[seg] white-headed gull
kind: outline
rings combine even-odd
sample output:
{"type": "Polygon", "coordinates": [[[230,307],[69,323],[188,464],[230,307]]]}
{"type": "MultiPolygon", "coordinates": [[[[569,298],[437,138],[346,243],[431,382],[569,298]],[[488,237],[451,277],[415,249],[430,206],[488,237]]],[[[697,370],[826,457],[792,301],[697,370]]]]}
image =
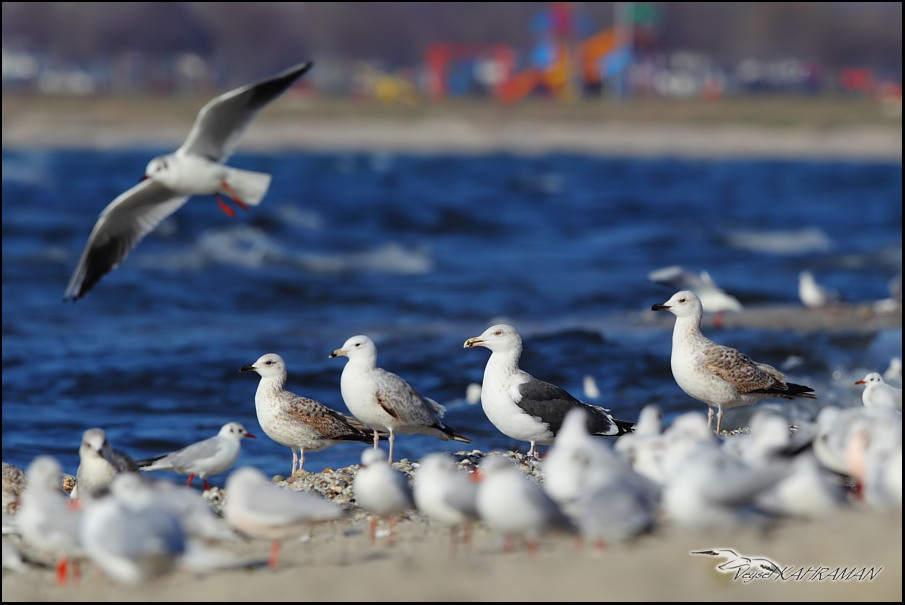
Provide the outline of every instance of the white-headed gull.
{"type": "Polygon", "coordinates": [[[515,465],[514,461],[500,454],[491,453],[482,459],[478,468],[480,482],[476,502],[480,518],[491,532],[501,535],[504,539],[504,550],[511,550],[517,537],[523,540],[530,553],[537,550],[542,536],[549,532],[576,534],[578,529],[540,484],[531,479],[515,465]]]}
{"type": "Polygon", "coordinates": [[[146,167],[145,176],[140,183],[115,198],[100,214],[64,293],[64,301],[78,299],[91,289],[101,278],[120,264],[141,239],[182,206],[191,195],[215,195],[219,206],[231,217],[236,213],[218,195],[223,192],[244,210],[249,205],[258,205],[269,188],[271,178],[269,174],[233,168],[224,164],[237,146],[240,137],[256,113],[287,90],[294,82],[311,68],[312,62],[304,62],[272,76],[225,93],[208,102],[200,111],[187,138],[175,152],[152,159],[146,167]]]}
{"type": "Polygon", "coordinates": [[[279,354],[269,353],[262,356],[252,364],[242,366],[241,371],[255,371],[260,377],[255,396],[255,405],[258,422],[267,436],[274,441],[292,450],[292,466],[289,479],[293,479],[294,474],[303,470],[305,452],[316,452],[341,443],[355,442],[370,443],[372,438],[368,427],[354,417],[344,414],[310,398],[297,395],[284,388],[288,376],[285,362],[279,354]]]}
{"type": "Polygon", "coordinates": [[[244,466],[233,471],[226,480],[226,500],[223,506],[224,517],[238,531],[252,538],[272,540],[269,565],[274,568],[278,562],[281,541],[301,534],[315,523],[339,519],[345,514],[345,509],[338,504],[313,493],[292,490],[272,484],[256,467],[244,466]]]}
{"type": "Polygon", "coordinates": [[[708,424],[712,423],[713,409],[717,408],[716,433],[720,432],[723,409],[756,404],[761,400],[779,398],[788,399],[801,398],[816,399],[812,388],[785,381],[785,376],[772,366],[757,362],[734,348],[717,344],[701,333],[702,308],[700,299],[692,291],[679,291],[666,302],[652,305],[651,310],[668,310],[676,316],[672,341],[671,368],[673,376],[680,388],[688,395],[708,405],[708,424]]]}
{"type": "Polygon", "coordinates": [[[375,543],[377,523],[379,519],[388,519],[390,527],[389,532],[389,545],[395,545],[395,531],[398,515],[415,508],[412,488],[406,475],[400,471],[392,467],[382,449],[368,447],[362,452],[360,466],[353,479],[353,494],[358,505],[370,514],[370,538],[371,544],[375,543]]]}
{"type": "Polygon", "coordinates": [[[862,392],[862,403],[867,407],[886,407],[902,411],[902,388],[897,388],[887,383],[879,372],[870,372],[863,378],[855,382],[856,385],[864,385],[864,389],[862,392]]]}
{"type": "Polygon", "coordinates": [[[423,396],[401,377],[377,366],[377,348],[372,339],[365,335],[355,335],[346,340],[342,347],[334,350],[328,357],[346,356],[348,360],[341,373],[341,394],[348,409],[358,420],[371,427],[374,432],[374,447],[378,445],[379,433],[389,433],[389,459],[392,463],[395,433],[411,434],[418,433],[434,436],[447,441],[452,440],[468,443],[472,441],[441,421],[446,409],[434,400],[423,396]]]}
{"type": "Polygon", "coordinates": [[[841,298],[838,292],[820,284],[816,281],[813,274],[809,271],[801,271],[798,277],[798,290],[799,298],[803,305],[809,308],[822,308],[840,302],[841,298]]]}
{"type": "Polygon", "coordinates": [[[452,456],[445,452],[433,452],[422,457],[413,473],[413,486],[414,498],[418,511],[431,521],[449,527],[450,550],[454,554],[460,527],[463,533],[463,542],[469,543],[472,524],[480,519],[477,509],[476,501],[478,485],[472,474],[458,468],[452,456]]]}
{"type": "Polygon", "coordinates": [[[58,584],[65,583],[68,578],[69,562],[74,559],[76,566],[84,554],[79,532],[82,514],[63,493],[60,487],[62,472],[59,462],[53,457],[43,455],[35,458],[26,469],[28,483],[21,496],[21,501],[16,517],[18,524],[18,531],[25,543],[44,555],[52,557],[56,562],[56,580],[58,584]]]}
{"type": "Polygon", "coordinates": [[[506,324],[497,324],[488,328],[479,336],[468,338],[464,343],[465,348],[481,346],[492,350],[484,371],[481,397],[482,407],[489,420],[503,434],[513,439],[530,443],[528,455],[538,457],[537,445],[552,445],[568,411],[579,406],[586,411],[589,433],[600,436],[618,436],[632,430],[633,422],[615,419],[607,409],[580,401],[561,387],[535,378],[519,368],[519,361],[522,350],[522,339],[513,326],[506,324]]]}
{"type": "Polygon", "coordinates": [[[241,451],[241,439],[246,438],[256,438],[238,422],[229,422],[221,427],[217,435],[192,444],[173,452],[153,458],[137,461],[139,468],[144,471],[165,470],[189,476],[185,487],[189,487],[195,476],[201,477],[205,491],[209,489],[206,479],[229,470],[235,463],[241,451]]]}
{"type": "Polygon", "coordinates": [[[105,431],[99,428],[92,428],[84,431],[79,450],[80,463],[76,475],[76,484],[70,494],[72,498],[96,495],[106,489],[117,474],[125,472],[138,472],[139,468],[136,462],[128,455],[114,449],[107,438],[105,431]]]}

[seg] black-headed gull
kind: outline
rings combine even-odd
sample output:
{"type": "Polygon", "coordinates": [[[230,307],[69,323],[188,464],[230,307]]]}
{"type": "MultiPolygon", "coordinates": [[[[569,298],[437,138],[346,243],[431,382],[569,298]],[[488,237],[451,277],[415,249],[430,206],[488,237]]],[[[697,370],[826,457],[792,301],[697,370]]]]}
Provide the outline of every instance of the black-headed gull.
{"type": "Polygon", "coordinates": [[[341,394],[348,409],[358,420],[371,427],[374,432],[374,447],[378,446],[378,437],[381,432],[389,434],[389,461],[392,462],[395,433],[409,434],[418,433],[434,436],[447,441],[452,440],[468,443],[472,441],[441,421],[446,409],[442,405],[420,394],[407,382],[399,376],[377,366],[377,348],[372,339],[365,335],[355,335],[346,340],[342,347],[334,350],[328,357],[346,356],[348,360],[341,374],[341,394]]]}
{"type": "Polygon", "coordinates": [[[236,212],[223,202],[218,194],[224,193],[243,209],[250,205],[258,205],[269,188],[271,175],[229,167],[224,164],[235,149],[241,135],[257,112],[284,92],[313,66],[311,62],[304,62],[263,80],[234,89],[211,100],[201,109],[187,138],[175,152],[152,159],[147,166],[142,181],[113,200],[100,214],[64,293],[63,300],[75,300],[83,296],[105,275],[119,265],[138,242],[183,205],[191,195],[213,194],[222,210],[232,217],[236,212]]]}
{"type": "Polygon", "coordinates": [[[412,488],[405,474],[391,466],[381,448],[368,447],[362,452],[360,466],[353,479],[353,493],[357,504],[370,514],[370,539],[372,546],[375,542],[377,522],[381,519],[389,519],[389,545],[395,545],[395,528],[399,514],[415,509],[412,488]]]}
{"type": "Polygon", "coordinates": [[[473,473],[459,469],[453,457],[445,452],[433,452],[422,457],[413,473],[413,491],[415,503],[419,512],[427,517],[433,523],[437,523],[449,527],[450,550],[454,554],[460,527],[463,534],[463,542],[469,543],[472,524],[480,519],[476,502],[478,484],[473,473]]]}
{"type": "Polygon", "coordinates": [[[651,311],[668,310],[676,317],[672,341],[671,368],[675,381],[685,393],[708,405],[708,424],[712,423],[713,409],[717,408],[716,433],[720,432],[723,409],[755,404],[764,399],[792,399],[799,398],[816,399],[812,388],[786,381],[785,376],[772,366],[757,362],[734,348],[717,344],[701,333],[702,306],[700,299],[692,291],[684,290],[675,294],[666,302],[652,305],[651,311]]]}
{"type": "Polygon", "coordinates": [[[229,470],[235,463],[241,451],[241,439],[246,438],[256,438],[238,422],[229,422],[221,427],[217,435],[192,444],[173,452],[153,458],[137,461],[138,466],[142,471],[165,470],[189,476],[185,487],[189,487],[195,476],[201,477],[205,491],[209,489],[206,479],[229,470]]]}
{"type": "Polygon", "coordinates": [[[580,401],[561,387],[538,379],[519,368],[519,359],[522,352],[522,339],[513,326],[506,324],[498,324],[488,328],[479,336],[468,338],[464,343],[464,349],[482,345],[492,351],[485,367],[481,395],[482,408],[490,421],[503,434],[513,439],[530,442],[528,455],[538,457],[538,445],[552,444],[568,412],[578,406],[587,412],[588,429],[593,435],[614,437],[632,431],[633,422],[615,419],[607,409],[580,401]]]}
{"type": "Polygon", "coordinates": [[[838,292],[820,284],[816,280],[813,274],[809,271],[801,271],[798,277],[798,290],[800,302],[809,308],[820,308],[832,305],[841,302],[841,297],[838,292]]]}
{"type": "Polygon", "coordinates": [[[513,460],[500,454],[490,453],[482,459],[478,468],[480,482],[477,493],[476,502],[480,518],[491,532],[501,535],[504,539],[504,551],[512,550],[516,538],[522,539],[530,552],[535,552],[539,547],[541,537],[548,532],[577,534],[578,528],[546,492],[541,485],[530,478],[518,468],[513,460]]]}
{"type": "Polygon", "coordinates": [[[76,475],[76,484],[70,494],[71,498],[89,497],[94,496],[108,488],[113,479],[117,474],[125,472],[138,472],[139,468],[136,462],[128,455],[114,449],[107,438],[105,431],[99,428],[92,428],[84,431],[79,450],[80,463],[76,475]]]}
{"type": "Polygon", "coordinates": [[[272,541],[269,564],[273,568],[278,562],[281,541],[301,534],[313,524],[338,519],[345,515],[345,509],[340,505],[313,493],[292,490],[272,484],[256,467],[244,466],[233,471],[226,480],[226,501],[223,506],[223,515],[232,527],[251,538],[268,539],[272,541]]]}
{"type": "Polygon", "coordinates": [[[62,472],[59,462],[51,456],[42,455],[35,458],[26,469],[28,483],[21,496],[21,503],[16,515],[18,531],[24,541],[43,555],[49,556],[56,561],[56,580],[58,584],[64,584],[68,578],[69,562],[74,561],[75,566],[84,555],[79,531],[83,513],[76,508],[61,490],[60,483],[62,472]]]}
{"type": "Polygon", "coordinates": [[[902,411],[902,388],[897,388],[887,383],[879,372],[870,372],[863,378],[855,382],[855,385],[864,385],[864,389],[862,392],[862,403],[867,407],[885,407],[902,411]]]}
{"type": "Polygon", "coordinates": [[[302,471],[306,452],[316,452],[341,443],[358,442],[368,443],[372,440],[369,428],[354,417],[344,414],[310,398],[297,395],[284,388],[288,376],[286,364],[282,357],[275,353],[269,353],[261,356],[257,361],[241,368],[242,372],[253,371],[261,377],[254,397],[257,419],[265,434],[274,441],[291,449],[293,459],[289,479],[293,480],[295,474],[302,471]]]}
{"type": "Polygon", "coordinates": [[[188,537],[179,515],[161,503],[150,482],[137,473],[119,473],[110,484],[110,492],[99,498],[89,500],[85,505],[80,531],[80,535],[85,552],[108,576],[117,581],[132,585],[163,576],[175,570],[182,555],[186,552],[188,537]]]}

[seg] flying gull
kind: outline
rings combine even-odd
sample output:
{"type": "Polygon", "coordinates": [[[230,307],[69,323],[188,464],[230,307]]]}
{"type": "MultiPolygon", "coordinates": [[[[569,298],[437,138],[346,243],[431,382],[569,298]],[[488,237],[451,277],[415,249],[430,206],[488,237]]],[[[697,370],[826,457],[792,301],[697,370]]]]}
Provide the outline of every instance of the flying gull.
{"type": "Polygon", "coordinates": [[[88,292],[101,278],[119,265],[138,242],[183,205],[191,195],[214,195],[221,209],[232,218],[236,212],[222,201],[220,193],[226,194],[242,209],[259,204],[269,188],[272,175],[229,167],[225,163],[237,146],[241,135],[257,112],[284,92],[314,64],[305,62],[263,80],[234,89],[211,100],[201,109],[187,138],[175,152],[152,159],[146,167],[145,174],[139,183],[114,199],[100,214],[64,293],[63,300],[77,300],[88,292]]]}

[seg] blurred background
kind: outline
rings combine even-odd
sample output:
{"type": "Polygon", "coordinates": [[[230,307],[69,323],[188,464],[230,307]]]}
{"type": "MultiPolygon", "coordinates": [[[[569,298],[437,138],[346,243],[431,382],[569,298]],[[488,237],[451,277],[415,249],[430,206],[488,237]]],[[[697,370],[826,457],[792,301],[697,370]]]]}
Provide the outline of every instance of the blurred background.
{"type": "Polygon", "coordinates": [[[2,7],[3,90],[65,95],[210,93],[257,78],[306,59],[319,65],[301,85],[310,95],[370,99],[383,103],[430,103],[455,98],[477,98],[512,104],[535,96],[560,101],[601,98],[708,98],[773,94],[862,96],[881,103],[886,112],[901,115],[902,4],[898,2],[517,2],[495,3],[447,2],[133,2],[125,3],[3,2],[2,7]]]}

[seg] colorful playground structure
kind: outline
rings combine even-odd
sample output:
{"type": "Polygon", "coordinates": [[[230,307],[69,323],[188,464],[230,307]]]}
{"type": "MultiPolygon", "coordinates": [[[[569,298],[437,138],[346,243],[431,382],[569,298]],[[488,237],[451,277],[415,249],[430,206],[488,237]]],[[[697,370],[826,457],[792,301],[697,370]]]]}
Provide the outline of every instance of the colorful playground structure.
{"type": "Polygon", "coordinates": [[[463,68],[472,69],[476,80],[500,103],[512,104],[533,94],[552,96],[560,100],[572,100],[584,91],[599,91],[607,79],[617,83],[631,62],[634,21],[630,18],[612,27],[582,35],[589,27],[572,9],[572,2],[553,2],[537,15],[533,28],[538,40],[528,56],[522,58],[512,46],[501,44],[434,43],[427,50],[424,61],[427,81],[426,91],[429,98],[439,100],[455,93],[456,72],[463,68]]]}

